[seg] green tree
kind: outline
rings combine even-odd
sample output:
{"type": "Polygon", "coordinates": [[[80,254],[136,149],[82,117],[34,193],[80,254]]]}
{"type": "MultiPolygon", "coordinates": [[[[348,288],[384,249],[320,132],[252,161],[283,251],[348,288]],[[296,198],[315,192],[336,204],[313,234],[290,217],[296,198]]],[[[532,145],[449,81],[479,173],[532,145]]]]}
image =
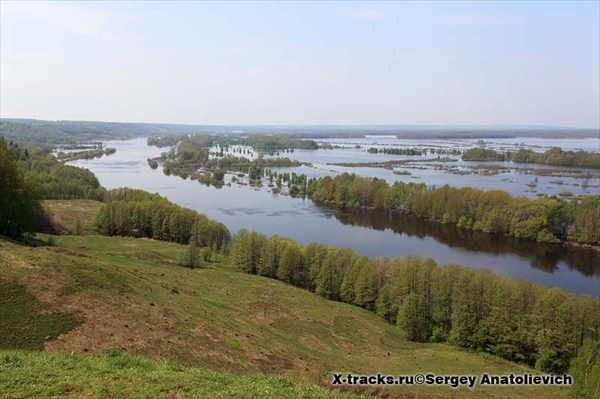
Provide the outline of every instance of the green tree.
{"type": "Polygon", "coordinates": [[[336,300],[340,300],[340,293],[341,285],[345,269],[351,262],[353,254],[351,250],[347,248],[332,248],[328,250],[318,274],[316,282],[316,293],[328,299],[336,300]]]}
{"type": "Polygon", "coordinates": [[[451,265],[443,267],[439,267],[433,270],[431,279],[432,301],[433,305],[432,312],[432,321],[433,325],[432,334],[432,340],[439,342],[446,341],[449,337],[452,326],[453,302],[455,286],[461,270],[459,266],[451,265]]]}
{"type": "Polygon", "coordinates": [[[213,172],[212,177],[215,181],[219,182],[223,182],[224,176],[225,176],[225,172],[224,170],[219,168],[213,172]]]}
{"type": "MultiPolygon", "coordinates": [[[[231,258],[242,270],[248,273],[256,274],[264,244],[267,241],[264,235],[259,234],[255,232],[250,232],[242,228],[233,238],[231,246],[231,258]]],[[[273,275],[269,277],[275,277],[273,275]]]]}
{"type": "Polygon", "coordinates": [[[305,264],[307,276],[306,277],[307,280],[306,285],[309,290],[314,291],[316,290],[316,284],[317,280],[322,264],[324,258],[328,251],[327,247],[321,244],[315,243],[310,243],[303,248],[303,257],[305,260],[305,264]]]}
{"type": "Polygon", "coordinates": [[[400,308],[397,319],[397,323],[406,333],[409,340],[420,342],[425,342],[430,338],[429,309],[428,310],[429,305],[423,295],[415,292],[410,292],[404,299],[400,308]]]}
{"type": "Polygon", "coordinates": [[[184,257],[182,262],[183,266],[193,269],[197,268],[201,265],[200,251],[196,244],[192,241],[187,247],[184,257]]]}
{"type": "Polygon", "coordinates": [[[6,236],[14,238],[20,238],[23,234],[34,232],[41,224],[43,220],[43,210],[40,202],[42,195],[39,185],[34,182],[32,176],[25,177],[23,173],[18,166],[14,155],[4,139],[0,139],[0,234],[6,236]]]}
{"type": "Polygon", "coordinates": [[[359,306],[363,307],[370,310],[375,310],[375,304],[378,297],[381,286],[382,267],[381,265],[382,261],[377,258],[371,258],[360,270],[356,278],[355,287],[355,296],[354,303],[359,306]]]}
{"type": "Polygon", "coordinates": [[[278,266],[277,273],[277,277],[279,280],[299,286],[303,286],[304,279],[304,264],[301,251],[299,247],[296,243],[289,241],[283,247],[281,254],[281,259],[278,266]]]}
{"type": "Polygon", "coordinates": [[[459,275],[455,291],[454,306],[452,318],[452,329],[450,335],[450,340],[454,345],[472,349],[476,349],[480,344],[477,334],[480,326],[480,322],[489,316],[491,306],[492,288],[494,277],[489,271],[475,271],[468,269],[464,269],[459,275]]]}
{"type": "Polygon", "coordinates": [[[557,288],[552,288],[544,292],[535,305],[534,310],[537,317],[536,324],[537,331],[536,340],[538,351],[536,366],[539,370],[557,373],[562,373],[568,370],[571,358],[575,356],[578,345],[579,337],[572,330],[575,323],[576,303],[574,295],[563,291],[557,288]]]}
{"type": "Polygon", "coordinates": [[[347,303],[355,303],[355,287],[356,281],[361,270],[366,264],[368,260],[368,257],[359,256],[355,256],[349,268],[347,269],[342,281],[342,284],[340,290],[340,294],[341,300],[347,303]]]}
{"type": "Polygon", "coordinates": [[[77,237],[78,236],[81,234],[81,223],[79,218],[76,218],[74,224],[74,233],[77,237]]]}
{"type": "Polygon", "coordinates": [[[568,373],[573,377],[574,381],[571,391],[571,397],[574,399],[600,399],[600,342],[590,339],[586,339],[583,344],[579,349],[577,355],[573,360],[568,373]]]}

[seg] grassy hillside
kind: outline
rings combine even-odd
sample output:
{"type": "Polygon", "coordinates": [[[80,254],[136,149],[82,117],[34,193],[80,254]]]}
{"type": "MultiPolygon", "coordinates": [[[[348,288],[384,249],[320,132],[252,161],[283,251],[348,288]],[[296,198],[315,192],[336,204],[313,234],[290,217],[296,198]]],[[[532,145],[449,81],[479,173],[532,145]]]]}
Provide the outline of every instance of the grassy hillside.
{"type": "Polygon", "coordinates": [[[350,399],[360,397],[331,391],[312,385],[295,383],[280,377],[242,376],[208,370],[203,368],[188,368],[167,362],[158,362],[137,356],[132,356],[117,351],[101,355],[66,354],[45,352],[3,351],[0,354],[0,392],[9,393],[12,399],[81,397],[105,399],[112,398],[158,398],[173,399],[196,398],[293,398],[350,399]]]}
{"type": "Polygon", "coordinates": [[[47,200],[43,202],[44,210],[48,218],[49,232],[56,234],[76,234],[79,228],[79,234],[89,234],[93,233],[93,227],[95,214],[103,204],[100,201],[80,199],[81,200],[47,200]]]}
{"type": "MultiPolygon", "coordinates": [[[[0,291],[1,301],[8,317],[4,328],[10,331],[36,331],[36,334],[0,334],[0,348],[44,348],[51,351],[103,353],[114,349],[157,359],[165,359],[183,365],[244,374],[279,374],[298,381],[329,385],[332,372],[408,374],[433,372],[439,374],[501,374],[530,372],[534,370],[489,356],[465,352],[443,344],[420,344],[405,340],[397,329],[368,311],[346,304],[328,301],[316,295],[277,281],[239,272],[224,261],[196,270],[183,268],[176,263],[186,247],[152,240],[93,236],[55,236],[56,246],[31,248],[0,240],[0,280],[4,286],[0,291]]],[[[444,398],[481,397],[541,398],[566,396],[567,389],[552,387],[524,388],[514,387],[498,388],[478,387],[473,390],[418,386],[393,388],[386,393],[394,397],[444,398]]],[[[71,362],[61,357],[11,354],[32,367],[51,367],[52,362],[71,362]]],[[[110,356],[96,358],[74,357],[82,360],[84,367],[95,362],[109,374],[110,356]]],[[[159,373],[172,366],[146,364],[156,382],[163,378],[159,373]]],[[[144,376],[133,371],[128,376],[116,369],[113,378],[131,381],[144,376]]],[[[372,387],[358,392],[384,393],[384,389],[372,387]]],[[[189,378],[197,371],[184,371],[189,378]]]]}

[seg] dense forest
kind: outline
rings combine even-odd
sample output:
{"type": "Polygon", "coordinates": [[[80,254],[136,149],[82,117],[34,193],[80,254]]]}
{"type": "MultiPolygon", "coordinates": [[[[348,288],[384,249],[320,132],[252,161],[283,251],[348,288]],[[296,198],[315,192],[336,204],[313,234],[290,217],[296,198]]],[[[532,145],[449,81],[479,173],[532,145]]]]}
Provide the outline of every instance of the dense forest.
{"type": "Polygon", "coordinates": [[[104,194],[105,189],[101,187],[97,179],[93,173],[86,169],[65,165],[46,150],[37,146],[24,147],[11,142],[7,145],[17,161],[20,168],[31,181],[35,181],[41,191],[42,199],[90,199],[101,200],[104,194]]]}
{"type": "Polygon", "coordinates": [[[154,136],[147,138],[147,146],[155,146],[161,148],[174,146],[180,141],[186,138],[186,135],[177,135],[170,134],[158,137],[154,136]]]}
{"type": "Polygon", "coordinates": [[[511,161],[517,163],[530,163],[551,165],[558,166],[573,166],[589,168],[600,169],[600,154],[596,153],[581,151],[565,151],[559,148],[552,148],[542,153],[532,151],[532,150],[521,149],[515,152],[506,152],[502,153],[491,149],[487,149],[479,147],[470,149],[464,152],[462,159],[466,161],[511,161]]]}
{"type": "Polygon", "coordinates": [[[498,152],[494,150],[481,147],[473,148],[467,150],[463,152],[462,159],[465,161],[505,161],[510,160],[511,152],[498,152]]]}
{"type": "Polygon", "coordinates": [[[39,184],[31,175],[25,174],[18,165],[16,152],[8,146],[5,140],[0,139],[0,235],[17,238],[26,233],[30,233],[36,230],[43,222],[43,210],[41,203],[43,193],[39,184]]]}
{"type": "Polygon", "coordinates": [[[268,238],[258,233],[241,230],[232,238],[230,258],[245,272],[273,278],[310,290],[328,299],[350,303],[375,312],[390,322],[401,327],[409,339],[421,342],[448,342],[459,347],[488,352],[510,360],[525,363],[544,371],[560,373],[567,370],[571,361],[586,338],[598,340],[600,336],[600,301],[587,295],[578,296],[557,288],[548,288],[524,281],[500,277],[487,270],[477,270],[455,266],[438,267],[433,260],[414,257],[390,259],[359,256],[350,249],[324,246],[316,243],[300,246],[291,240],[275,235],[268,238]]]}
{"type": "Polygon", "coordinates": [[[543,153],[537,153],[530,150],[522,149],[511,155],[511,161],[519,163],[534,163],[561,166],[574,166],[600,169],[600,154],[581,151],[564,151],[559,148],[552,148],[543,153]]]}
{"type": "Polygon", "coordinates": [[[221,223],[209,219],[205,216],[189,209],[181,207],[156,194],[151,194],[145,191],[125,188],[106,191],[103,200],[106,204],[97,212],[95,224],[98,231],[101,235],[145,237],[185,244],[192,242],[199,248],[207,247],[211,249],[220,251],[226,248],[230,238],[230,234],[227,228],[221,223]]]}
{"type": "Polygon", "coordinates": [[[149,135],[184,134],[190,134],[215,131],[216,126],[198,126],[167,124],[129,123],[85,121],[51,121],[28,119],[14,119],[2,118],[0,122],[0,134],[8,140],[12,140],[21,143],[52,146],[58,144],[74,144],[100,140],[110,140],[129,139],[137,137],[145,137],[149,135]]]}
{"type": "Polygon", "coordinates": [[[208,247],[212,251],[224,251],[231,235],[225,226],[191,210],[183,208],[155,194],[151,194],[140,190],[120,189],[108,191],[100,185],[94,174],[86,169],[65,165],[56,158],[39,147],[23,147],[13,143],[7,144],[5,140],[0,139],[1,183],[0,234],[18,239],[25,233],[35,232],[44,222],[44,214],[41,205],[41,199],[92,199],[106,202],[98,214],[95,224],[98,232],[105,235],[124,235],[138,237],[146,237],[186,244],[192,242],[200,248],[208,247]]]}
{"type": "Polygon", "coordinates": [[[387,211],[422,218],[432,222],[452,224],[460,228],[476,230],[488,233],[505,234],[513,237],[544,242],[553,242],[566,241],[596,245],[600,242],[600,196],[587,196],[579,201],[575,199],[569,202],[555,197],[542,197],[532,200],[522,197],[513,197],[506,192],[498,190],[487,191],[471,188],[455,188],[447,186],[439,188],[428,188],[425,184],[405,183],[399,182],[389,185],[383,180],[375,178],[366,178],[344,173],[333,178],[325,177],[308,181],[307,194],[316,202],[349,210],[365,208],[387,211]]]}

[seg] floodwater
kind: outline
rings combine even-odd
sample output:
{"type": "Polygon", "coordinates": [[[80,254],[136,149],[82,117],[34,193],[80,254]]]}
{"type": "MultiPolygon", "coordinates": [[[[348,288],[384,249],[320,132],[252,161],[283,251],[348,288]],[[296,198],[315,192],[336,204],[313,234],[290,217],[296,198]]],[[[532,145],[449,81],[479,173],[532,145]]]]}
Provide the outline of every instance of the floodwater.
{"type": "MultiPolygon", "coordinates": [[[[578,249],[532,243],[461,230],[447,226],[433,226],[421,220],[394,218],[378,213],[349,214],[317,205],[306,199],[299,199],[271,193],[268,187],[257,188],[234,184],[220,188],[208,187],[196,182],[162,174],[162,169],[152,170],[147,163],[147,158],[155,157],[167,150],[147,146],[145,138],[125,141],[106,142],[105,146],[117,148],[116,154],[98,159],[73,161],[69,164],[87,168],[94,172],[103,186],[113,188],[126,186],[160,194],[183,206],[194,209],[224,223],[234,233],[243,228],[260,232],[268,235],[277,234],[291,238],[302,244],[317,242],[329,245],[350,247],[359,254],[391,257],[415,255],[434,259],[440,265],[454,263],[466,266],[489,269],[500,275],[505,275],[546,285],[561,287],[576,292],[600,296],[600,252],[587,249],[578,249]]],[[[313,167],[289,168],[297,173],[318,169],[320,175],[334,175],[341,171],[351,171],[368,176],[387,177],[387,172],[394,177],[438,185],[471,186],[484,189],[497,188],[509,191],[514,195],[524,195],[516,174],[510,177],[514,183],[495,186],[498,175],[457,175],[434,169],[427,171],[429,175],[418,169],[421,179],[412,179],[408,176],[400,176],[381,168],[342,168],[326,164],[331,162],[371,162],[375,156],[385,159],[407,158],[391,155],[369,154],[350,143],[348,149],[305,151],[296,150],[293,154],[280,154],[313,163],[313,167]],[[467,176],[474,178],[465,182],[467,176]]],[[[568,186],[573,192],[598,193],[591,180],[585,192],[581,186],[568,186]]],[[[542,176],[525,175],[528,182],[538,177],[537,187],[544,187],[542,176]]],[[[586,140],[581,140],[580,146],[585,148],[586,140]]],[[[448,140],[449,144],[461,140],[448,140]]]]}

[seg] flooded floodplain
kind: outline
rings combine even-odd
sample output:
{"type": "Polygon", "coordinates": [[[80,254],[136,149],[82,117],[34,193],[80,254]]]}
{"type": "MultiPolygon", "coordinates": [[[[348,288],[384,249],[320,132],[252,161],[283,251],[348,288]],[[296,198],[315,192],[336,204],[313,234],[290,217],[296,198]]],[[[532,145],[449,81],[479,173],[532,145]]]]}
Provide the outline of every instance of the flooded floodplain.
{"type": "MultiPolygon", "coordinates": [[[[224,223],[234,233],[243,227],[269,235],[277,234],[291,238],[302,244],[317,242],[329,245],[352,247],[359,254],[390,257],[416,255],[433,259],[439,264],[453,263],[492,270],[498,274],[600,296],[600,255],[598,251],[525,242],[474,232],[463,231],[449,226],[433,226],[420,220],[398,218],[376,213],[350,214],[316,205],[312,201],[272,193],[266,184],[259,188],[235,183],[219,188],[205,186],[197,182],[163,174],[161,168],[152,170],[146,161],[167,150],[146,145],[146,138],[124,141],[106,142],[106,146],[118,149],[115,154],[97,159],[75,161],[70,164],[90,169],[107,189],[126,186],[158,193],[179,204],[196,210],[224,223]]],[[[331,143],[332,149],[300,150],[279,155],[305,162],[310,165],[285,169],[290,172],[305,173],[310,176],[334,175],[345,172],[382,178],[388,181],[422,182],[431,185],[469,186],[486,190],[501,189],[518,196],[534,197],[539,194],[559,194],[566,190],[573,194],[598,194],[600,176],[597,171],[574,168],[559,168],[583,173],[585,177],[559,177],[520,171],[510,171],[494,174],[471,173],[457,174],[435,164],[449,164],[468,169],[482,163],[461,161],[459,156],[443,155],[457,160],[450,162],[423,161],[432,156],[404,156],[368,153],[370,147],[433,147],[465,149],[480,145],[477,140],[402,140],[378,136],[374,138],[322,140],[331,143]],[[380,162],[407,159],[416,161],[396,168],[338,166],[333,164],[380,162]],[[399,174],[396,170],[406,170],[409,174],[399,174]]],[[[540,151],[555,146],[570,149],[598,150],[598,139],[565,140],[529,139],[487,139],[485,145],[489,148],[529,148],[540,151]]],[[[558,168],[540,165],[503,163],[510,169],[525,167],[535,171],[558,168]]]]}

